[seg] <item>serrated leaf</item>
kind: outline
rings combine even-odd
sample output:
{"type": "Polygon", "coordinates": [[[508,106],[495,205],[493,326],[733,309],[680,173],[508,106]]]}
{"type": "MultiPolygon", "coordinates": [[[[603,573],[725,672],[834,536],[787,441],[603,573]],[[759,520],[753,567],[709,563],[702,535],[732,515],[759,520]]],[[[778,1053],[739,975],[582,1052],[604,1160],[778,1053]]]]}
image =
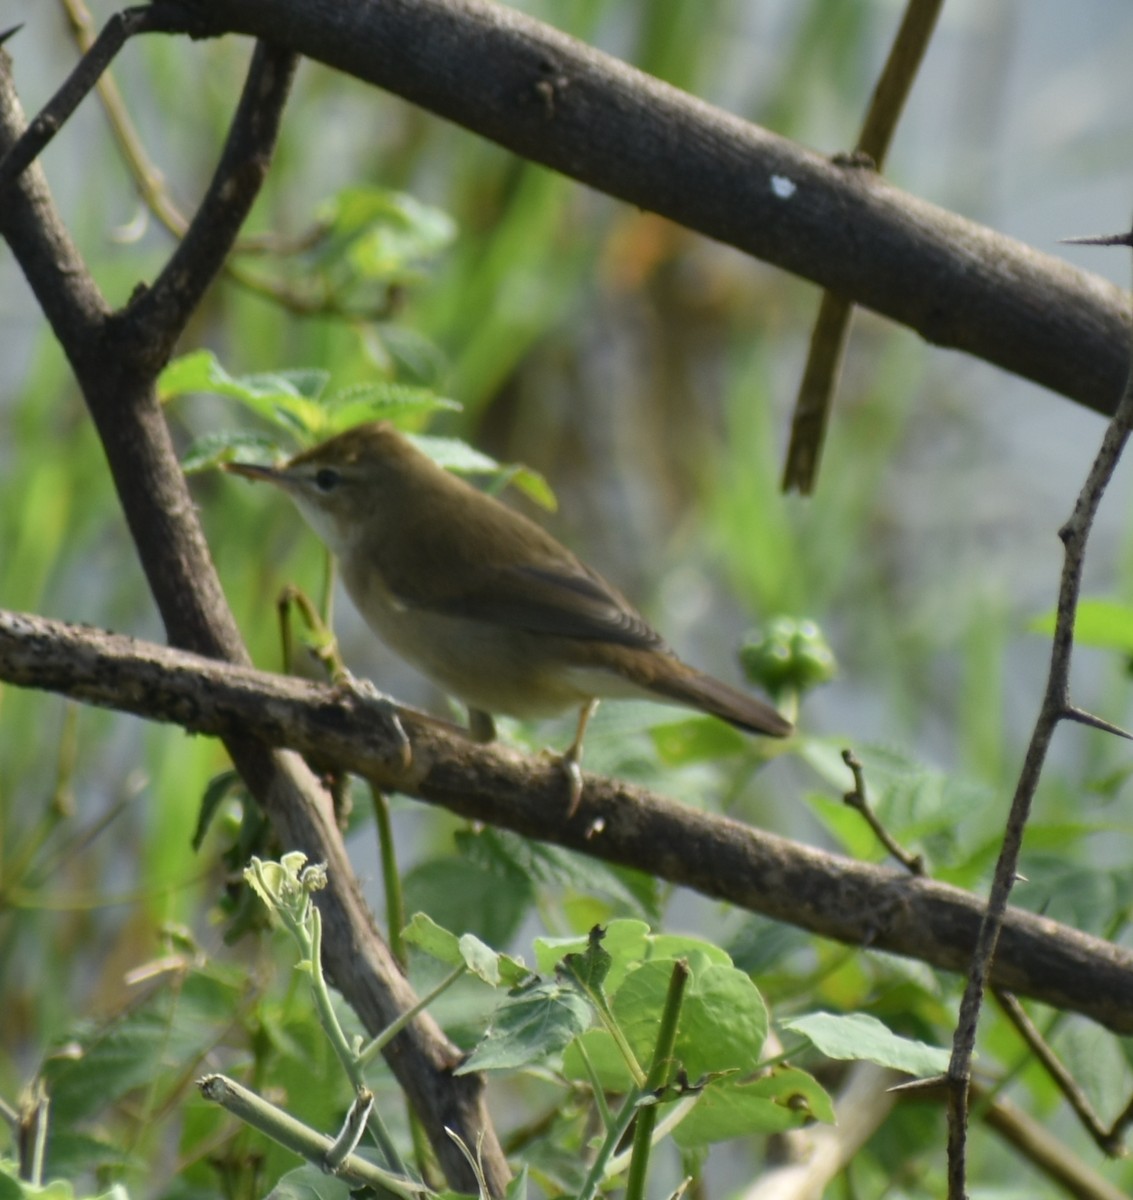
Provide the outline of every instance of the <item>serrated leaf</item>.
{"type": "MultiPolygon", "coordinates": [[[[644,960],[647,950],[648,925],[643,921],[626,918],[609,922],[604,929],[603,948],[612,959],[611,975],[606,978],[610,987],[616,987],[631,964],[644,960]]],[[[567,938],[537,938],[534,943],[537,970],[549,975],[568,953],[584,953],[588,945],[588,937],[567,938]]]]}
{"type": "Polygon", "coordinates": [[[931,1077],[947,1071],[950,1056],[947,1050],[896,1035],[877,1019],[862,1013],[845,1014],[816,1013],[781,1021],[781,1028],[805,1036],[815,1047],[828,1057],[840,1060],[863,1060],[919,1077],[931,1077]]]}
{"type": "Polygon", "coordinates": [[[562,961],[560,969],[565,975],[589,993],[599,993],[602,989],[611,964],[611,958],[602,945],[604,934],[600,927],[595,927],[590,933],[585,951],[566,955],[562,961]]]}
{"type": "Polygon", "coordinates": [[[215,468],[226,462],[237,461],[263,465],[273,465],[285,456],[276,440],[268,436],[236,431],[219,431],[203,435],[192,442],[183,455],[181,462],[182,469],[188,475],[215,468]]]}
{"type": "Polygon", "coordinates": [[[361,423],[388,419],[397,420],[438,411],[460,411],[462,407],[457,401],[441,395],[429,388],[396,383],[385,380],[354,385],[335,394],[326,402],[331,414],[333,431],[340,431],[361,423]]]}
{"type": "Polygon", "coordinates": [[[486,1070],[515,1069],[542,1061],[559,1051],[587,1028],[591,1019],[591,1008],[575,988],[548,981],[527,989],[497,1007],[484,1037],[471,1054],[456,1070],[457,1075],[486,1070]]]}
{"type": "Polygon", "coordinates": [[[158,377],[158,395],[162,402],[186,393],[204,392],[233,399],[269,423],[289,430],[303,442],[308,443],[320,436],[326,425],[324,409],[319,397],[330,375],[322,370],[297,369],[232,377],[210,351],[199,351],[172,361],[158,377]]]}

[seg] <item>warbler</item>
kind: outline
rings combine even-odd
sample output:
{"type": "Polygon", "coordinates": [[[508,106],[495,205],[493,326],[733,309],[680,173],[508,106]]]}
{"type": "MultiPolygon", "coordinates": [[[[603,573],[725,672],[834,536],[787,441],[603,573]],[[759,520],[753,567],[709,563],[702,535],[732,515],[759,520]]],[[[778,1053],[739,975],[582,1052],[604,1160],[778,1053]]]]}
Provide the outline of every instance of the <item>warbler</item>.
{"type": "Polygon", "coordinates": [[[270,482],[285,491],[337,559],[345,588],[367,624],[391,649],[468,708],[470,733],[481,742],[495,738],[494,714],[539,719],[578,709],[577,734],[561,760],[571,781],[570,814],[577,808],[582,788],[580,763],[586,726],[600,698],[645,698],[710,713],[748,732],[781,738],[794,732],[791,723],[768,704],[683,662],[620,592],[533,521],[442,468],[386,421],[355,426],[275,467],[232,461],[225,469],[250,479],[270,482]]]}

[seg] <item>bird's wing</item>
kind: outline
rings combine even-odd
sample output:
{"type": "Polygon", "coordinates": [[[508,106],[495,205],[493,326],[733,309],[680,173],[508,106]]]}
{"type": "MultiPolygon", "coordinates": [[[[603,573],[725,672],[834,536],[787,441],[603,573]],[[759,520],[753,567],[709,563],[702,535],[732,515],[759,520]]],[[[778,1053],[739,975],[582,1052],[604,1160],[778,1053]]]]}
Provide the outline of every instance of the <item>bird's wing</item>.
{"type": "Polygon", "coordinates": [[[531,632],[594,640],[645,649],[664,648],[663,640],[612,586],[577,560],[561,560],[550,563],[506,567],[486,566],[464,578],[464,587],[408,600],[419,607],[531,632]]]}

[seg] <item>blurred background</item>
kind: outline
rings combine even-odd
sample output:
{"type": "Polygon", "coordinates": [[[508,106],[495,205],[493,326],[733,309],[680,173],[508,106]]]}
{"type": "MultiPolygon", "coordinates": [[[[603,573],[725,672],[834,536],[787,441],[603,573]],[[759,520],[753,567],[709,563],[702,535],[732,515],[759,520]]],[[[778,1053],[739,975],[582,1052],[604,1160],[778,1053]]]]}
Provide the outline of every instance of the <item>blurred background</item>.
{"type": "MultiPolygon", "coordinates": [[[[839,661],[839,677],[803,700],[800,746],[772,760],[741,746],[720,761],[677,752],[655,728],[682,717],[647,705],[605,706],[588,741],[587,767],[638,777],[664,793],[826,846],[877,859],[881,854],[842,812],[838,749],[857,747],[893,830],[927,849],[937,875],[983,887],[1045,675],[1049,644],[1028,625],[1054,606],[1064,522],[1104,430],[1096,414],[858,311],[815,496],[778,493],[790,413],[820,295],[811,285],[544,171],[375,90],[304,62],[286,114],[277,158],[248,230],[299,242],[344,187],[400,191],[452,218],[450,244],[391,288],[351,276],[348,315],[308,314],[230,278],[212,288],[181,350],[210,349],[231,374],[323,367],[337,389],[383,377],[431,387],[463,407],[430,427],[542,472],[558,497],[554,514],[522,506],[626,592],[688,660],[735,681],[742,639],[781,613],[818,622],[839,661]]],[[[202,791],[226,762],[215,744],[9,688],[0,697],[0,1087],[17,1083],[77,1012],[109,1012],[122,998],[122,972],[156,951],[163,923],[183,924],[216,949],[214,858],[189,849],[202,791]]],[[[1118,0],[951,1],[946,8],[895,141],[886,173],[899,187],[1126,285],[1130,266],[1120,251],[1059,245],[1060,237],[1126,229],[1133,204],[1133,9],[1118,0]]],[[[10,253],[0,251],[0,604],[161,640],[162,635],[77,388],[10,253]]],[[[902,8],[887,0],[585,0],[517,6],[663,79],[824,154],[851,148],[902,8]]],[[[1108,936],[1127,938],[1129,832],[1128,752],[1113,740],[1076,728],[1062,730],[1040,796],[1017,902],[1108,936]]],[[[131,43],[113,66],[127,109],[169,195],[190,215],[209,178],[247,66],[249,43],[147,38],[131,43]]],[[[62,215],[112,303],[120,304],[166,260],[172,239],[148,211],[92,96],[42,160],[62,215]]],[[[274,598],[289,581],[318,591],[320,548],[280,497],[207,472],[192,485],[226,590],[259,666],[280,667],[274,598]]],[[[832,1005],[911,1014],[921,1035],[946,1040],[953,983],[909,967],[832,965],[841,952],[780,931],[767,978],[798,981],[802,959],[832,1005]]],[[[47,0],[5,0],[2,24],[25,23],[8,47],[28,113],[46,101],[78,56],[64,8],[47,0]]],[[[1088,560],[1086,594],[1128,603],[1133,582],[1127,470],[1105,501],[1088,560]]],[[[438,905],[433,864],[454,857],[455,820],[397,801],[394,822],[408,886],[438,905]]],[[[446,712],[445,701],[374,642],[343,596],[335,619],[347,664],[398,697],[446,712]]],[[[1127,662],[1114,647],[1080,649],[1075,658],[1076,702],[1120,723],[1130,720],[1127,662]]],[[[558,881],[559,908],[510,913],[491,932],[522,952],[534,931],[583,928],[624,901],[587,898],[558,881]]],[[[655,897],[657,923],[712,928],[737,955],[769,932],[757,922],[686,895],[655,897]]],[[[1124,1049],[1101,1062],[1093,1030],[1066,1032],[1066,1052],[1089,1062],[1099,1104],[1120,1104],[1131,1080],[1124,1049]]],[[[178,443],[250,422],[233,404],[203,395],[169,404],[178,443]]],[[[299,253],[241,257],[244,272],[291,296],[308,296],[316,260],[299,253]]],[[[359,831],[351,848],[375,906],[382,905],[372,831],[359,831]]],[[[566,725],[505,731],[535,746],[569,739],[566,725]]],[[[98,29],[115,6],[90,5],[98,29]]]]}

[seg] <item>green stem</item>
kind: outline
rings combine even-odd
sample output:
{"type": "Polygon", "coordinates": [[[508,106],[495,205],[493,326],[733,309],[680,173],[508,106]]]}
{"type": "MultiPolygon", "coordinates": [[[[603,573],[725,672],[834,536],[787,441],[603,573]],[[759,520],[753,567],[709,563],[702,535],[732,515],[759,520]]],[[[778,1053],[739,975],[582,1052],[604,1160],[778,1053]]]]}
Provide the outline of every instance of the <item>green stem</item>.
{"type": "Polygon", "coordinates": [[[406,967],[406,955],[402,934],[405,924],[404,898],[396,862],[388,799],[382,791],[372,785],[370,789],[372,798],[378,837],[380,858],[387,913],[387,933],[390,950],[402,968],[406,967]]]}
{"type": "Polygon", "coordinates": [[[616,1121],[610,1127],[588,1172],[578,1196],[577,1200],[592,1200],[596,1193],[616,1149],[620,1143],[638,1111],[638,1104],[643,1093],[638,1088],[632,1088],[627,1094],[616,1121]]]}
{"type": "Polygon", "coordinates": [[[624,1200],[643,1200],[645,1181],[656,1121],[658,1104],[653,1094],[658,1093],[666,1084],[671,1071],[679,1018],[684,991],[691,972],[686,959],[679,959],[674,964],[651,1065],[645,1085],[644,1103],[639,1106],[624,1200]]]}
{"type": "MultiPolygon", "coordinates": [[[[327,1168],[327,1153],[334,1150],[334,1140],[311,1128],[238,1083],[222,1075],[208,1075],[197,1082],[204,1098],[219,1104],[239,1119],[268,1136],[274,1141],[323,1169],[327,1168]]],[[[364,1184],[390,1192],[406,1200],[419,1200],[428,1194],[427,1189],[386,1171],[354,1154],[348,1154],[333,1173],[353,1183],[364,1184]]]]}
{"type": "Polygon", "coordinates": [[[357,1056],[357,1062],[363,1067],[369,1064],[381,1051],[394,1038],[441,994],[464,975],[466,968],[462,965],[455,968],[435,987],[408,1010],[404,1012],[360,1051],[357,1056]]]}

